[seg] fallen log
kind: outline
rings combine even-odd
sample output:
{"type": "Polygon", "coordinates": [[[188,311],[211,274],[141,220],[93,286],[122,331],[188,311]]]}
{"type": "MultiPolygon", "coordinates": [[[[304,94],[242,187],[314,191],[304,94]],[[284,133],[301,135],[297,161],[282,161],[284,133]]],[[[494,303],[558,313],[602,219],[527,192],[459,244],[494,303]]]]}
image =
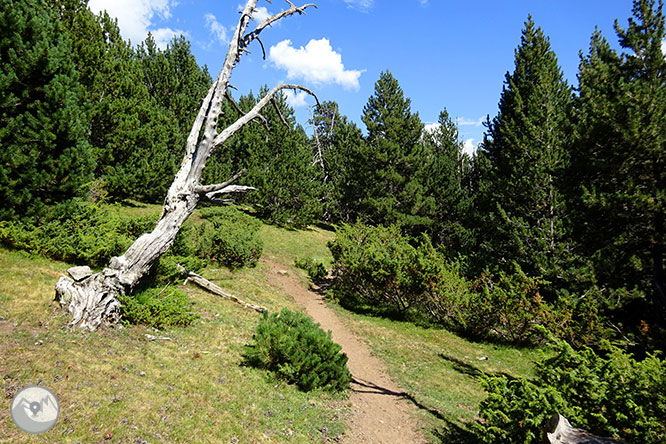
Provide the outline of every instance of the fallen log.
{"type": "Polygon", "coordinates": [[[625,441],[609,438],[604,438],[595,436],[583,430],[573,428],[567,419],[557,412],[548,422],[545,428],[548,441],[551,444],[626,444],[625,441]]]}
{"type": "Polygon", "coordinates": [[[262,306],[246,302],[236,296],[226,292],[216,285],[199,275],[186,269],[182,266],[178,264],[178,270],[186,275],[185,285],[189,281],[191,281],[202,288],[222,297],[230,299],[243,306],[259,312],[263,312],[267,311],[267,308],[262,306]]]}

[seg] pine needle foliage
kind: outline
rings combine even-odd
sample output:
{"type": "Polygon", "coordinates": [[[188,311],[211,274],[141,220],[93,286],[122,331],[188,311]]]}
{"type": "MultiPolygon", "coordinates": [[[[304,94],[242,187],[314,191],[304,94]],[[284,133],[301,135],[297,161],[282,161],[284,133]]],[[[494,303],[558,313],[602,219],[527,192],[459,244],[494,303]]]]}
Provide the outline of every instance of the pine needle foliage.
{"type": "Polygon", "coordinates": [[[341,346],[332,341],[330,330],[328,334],[304,314],[284,309],[279,313],[265,314],[259,324],[253,337],[254,343],[246,346],[245,355],[247,363],[254,366],[264,368],[272,372],[279,378],[296,385],[304,392],[319,388],[331,391],[341,391],[348,388],[351,381],[351,375],[346,366],[347,356],[341,352],[341,346]]]}

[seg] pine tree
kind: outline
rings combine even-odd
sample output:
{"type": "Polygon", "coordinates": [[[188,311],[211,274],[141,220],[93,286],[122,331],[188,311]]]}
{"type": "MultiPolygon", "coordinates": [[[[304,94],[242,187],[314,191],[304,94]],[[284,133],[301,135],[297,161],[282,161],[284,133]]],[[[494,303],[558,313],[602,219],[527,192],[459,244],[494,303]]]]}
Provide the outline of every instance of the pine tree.
{"type": "Polygon", "coordinates": [[[361,163],[358,158],[363,142],[362,133],[360,129],[344,115],[340,115],[337,103],[328,101],[317,107],[311,120],[313,127],[313,135],[310,142],[313,150],[313,164],[320,169],[320,173],[322,184],[323,217],[326,222],[350,222],[353,216],[353,209],[359,198],[359,187],[356,179],[360,173],[357,169],[361,168],[361,163]]]}
{"type": "MultiPolygon", "coordinates": [[[[240,201],[251,204],[257,216],[276,224],[297,227],[303,227],[321,219],[321,205],[318,200],[321,194],[317,167],[312,164],[312,158],[306,134],[301,126],[296,124],[294,110],[286,104],[286,96],[279,94],[275,97],[275,106],[264,109],[262,114],[266,120],[265,125],[258,121],[244,127],[210,159],[204,177],[204,181],[214,181],[246,168],[247,172],[238,182],[252,186],[257,189],[243,196],[240,201]]],[[[251,93],[240,98],[236,106],[244,112],[250,110],[259,100],[251,93]]],[[[233,120],[239,116],[238,112],[232,104],[226,103],[228,114],[222,118],[233,120]]],[[[260,89],[259,97],[263,97],[269,89],[265,86],[260,89]]]]}
{"type": "Polygon", "coordinates": [[[434,222],[428,231],[434,243],[444,247],[453,254],[468,252],[473,243],[473,237],[469,227],[469,216],[472,206],[471,192],[469,183],[471,158],[463,151],[463,144],[460,138],[457,126],[445,108],[439,115],[438,126],[431,131],[424,134],[424,143],[426,148],[423,167],[419,171],[419,180],[426,189],[425,198],[422,204],[424,213],[429,215],[434,222]]]}
{"type": "Polygon", "coordinates": [[[415,233],[422,227],[428,225],[429,221],[421,215],[420,208],[417,204],[423,194],[423,186],[416,181],[416,172],[422,163],[422,145],[420,141],[424,129],[417,113],[411,113],[411,100],[405,96],[397,80],[386,70],[375,84],[374,93],[365,105],[362,119],[367,129],[367,135],[360,158],[363,174],[358,178],[361,196],[357,210],[357,216],[374,224],[387,224],[398,223],[407,231],[415,233]]]}
{"type": "Polygon", "coordinates": [[[665,216],[666,208],[666,177],[664,160],[666,152],[666,62],[660,48],[665,35],[664,26],[663,3],[652,0],[635,0],[632,14],[626,31],[616,22],[616,31],[624,52],[619,56],[597,30],[592,38],[589,55],[582,59],[579,72],[580,94],[577,105],[577,138],[572,152],[573,162],[572,175],[580,186],[573,186],[572,201],[576,206],[576,237],[586,254],[591,255],[600,284],[614,288],[638,289],[653,295],[662,307],[666,306],[664,257],[666,238],[665,216]]]}
{"type": "Polygon", "coordinates": [[[499,104],[499,113],[490,123],[477,161],[481,175],[478,187],[477,205],[481,213],[479,230],[482,237],[482,249],[487,255],[485,262],[490,263],[508,264],[515,261],[529,274],[553,277],[565,258],[565,209],[560,180],[568,161],[566,148],[571,134],[568,125],[573,94],[564,80],[555,55],[548,39],[529,17],[522,32],[521,43],[515,53],[515,70],[507,74],[499,104]]]}
{"type": "Polygon", "coordinates": [[[55,17],[41,0],[22,1],[4,0],[0,12],[0,109],[0,199],[3,203],[0,212],[1,219],[36,215],[43,205],[65,201],[81,193],[83,184],[90,180],[94,164],[85,135],[88,115],[80,106],[83,93],[74,64],[70,60],[71,44],[55,17]]]}

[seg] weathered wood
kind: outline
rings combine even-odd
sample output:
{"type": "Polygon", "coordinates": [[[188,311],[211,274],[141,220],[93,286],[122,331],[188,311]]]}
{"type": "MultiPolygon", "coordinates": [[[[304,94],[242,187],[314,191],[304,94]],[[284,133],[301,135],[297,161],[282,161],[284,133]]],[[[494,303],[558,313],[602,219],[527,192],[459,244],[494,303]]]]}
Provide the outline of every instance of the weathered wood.
{"type": "Polygon", "coordinates": [[[627,444],[624,441],[610,438],[604,438],[595,436],[590,433],[583,430],[573,428],[567,419],[557,412],[549,421],[546,426],[546,433],[549,444],[627,444]]]}
{"type": "Polygon", "coordinates": [[[187,278],[185,282],[191,281],[201,287],[217,295],[230,299],[243,306],[259,312],[267,311],[266,307],[246,302],[236,296],[226,292],[216,285],[199,275],[186,269],[178,264],[178,270],[186,274],[187,278]]]}
{"type": "Polygon", "coordinates": [[[225,202],[216,198],[219,194],[251,191],[252,187],[231,185],[242,172],[222,184],[204,185],[200,183],[201,175],[210,156],[243,126],[253,119],[262,119],[260,112],[282,89],[299,89],[314,95],[310,90],[299,85],[290,84],[277,86],[270,91],[248,112],[237,119],[233,124],[219,132],[217,126],[224,98],[229,96],[228,91],[231,74],[242,55],[248,51],[248,47],[266,27],[283,18],[297,13],[302,14],[311,4],[298,7],[287,1],[290,7],[264,20],[251,31],[246,32],[258,0],[247,0],[235,30],[221,71],[204,98],[187,140],[184,157],[165,198],[161,215],[152,232],[144,234],[135,241],[122,256],[112,258],[108,266],[101,272],[76,280],[63,275],[55,287],[57,301],[74,315],[70,324],[93,330],[103,324],[111,324],[120,320],[118,294],[129,294],[157,260],[172,245],[181,226],[192,213],[201,199],[206,198],[218,202],[225,202]]]}
{"type": "Polygon", "coordinates": [[[91,269],[87,266],[75,266],[77,267],[72,267],[67,270],[68,274],[76,281],[81,281],[86,278],[93,274],[91,269]]]}

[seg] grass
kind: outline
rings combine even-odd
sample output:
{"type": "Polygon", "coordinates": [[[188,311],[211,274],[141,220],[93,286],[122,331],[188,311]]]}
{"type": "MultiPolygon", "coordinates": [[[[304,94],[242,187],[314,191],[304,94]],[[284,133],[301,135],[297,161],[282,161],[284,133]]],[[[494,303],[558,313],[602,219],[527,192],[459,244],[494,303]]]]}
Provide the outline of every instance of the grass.
{"type": "MultiPolygon", "coordinates": [[[[189,286],[185,287],[201,317],[189,328],[174,328],[156,332],[140,326],[87,333],[65,328],[68,317],[52,304],[54,282],[70,265],[0,248],[0,372],[3,401],[0,410],[8,412],[13,394],[24,385],[42,384],[52,389],[61,402],[61,416],[54,428],[42,435],[27,435],[16,428],[8,414],[0,414],[0,443],[99,442],[227,442],[300,443],[318,442],[342,434],[344,427],[343,416],[348,407],[344,396],[318,392],[302,393],[295,388],[275,380],[262,371],[242,366],[242,347],[249,342],[259,317],[233,303],[189,286]],[[148,341],[146,334],[170,337],[173,341],[148,341]]],[[[209,269],[201,272],[224,288],[247,300],[275,309],[294,306],[288,295],[282,294],[265,282],[261,267],[231,273],[223,269],[209,269]]]]}
{"type": "Polygon", "coordinates": [[[472,443],[476,442],[469,425],[477,420],[479,402],[485,398],[485,394],[478,381],[478,377],[481,373],[529,377],[533,375],[533,362],[541,355],[539,350],[519,348],[497,344],[470,342],[443,329],[422,327],[410,323],[352,313],[338,306],[336,312],[352,331],[371,348],[372,352],[386,363],[390,375],[409,396],[411,400],[418,408],[418,418],[431,442],[454,443],[472,443]]]}
{"type": "MultiPolygon", "coordinates": [[[[343,433],[349,405],[347,397],[319,392],[304,393],[273,379],[263,371],[242,366],[242,352],[259,320],[258,314],[189,285],[185,287],[200,318],[187,328],[173,328],[159,332],[140,326],[86,333],[65,328],[69,317],[53,304],[53,284],[70,265],[0,247],[0,399],[0,411],[7,412],[14,392],[26,385],[41,383],[53,390],[61,402],[61,416],[54,428],[43,435],[29,436],[16,428],[8,414],[0,414],[0,443],[93,442],[176,442],[245,443],[322,443],[343,433]],[[173,340],[149,341],[145,334],[168,337],[173,340]]],[[[340,318],[386,363],[390,374],[418,408],[417,416],[432,442],[475,442],[468,425],[476,419],[478,403],[485,397],[476,377],[481,372],[529,376],[539,351],[466,341],[441,329],[420,327],[410,323],[353,313],[333,304],[340,318]]],[[[310,257],[330,267],[332,257],[325,244],[335,236],[332,232],[319,228],[295,231],[264,225],[259,233],[264,243],[264,259],[276,263],[308,284],[304,272],[293,267],[294,259],[310,257]]],[[[285,307],[298,310],[292,298],[266,280],[266,264],[261,262],[255,267],[233,271],[210,266],[199,273],[242,299],[265,306],[272,311],[285,307]]],[[[138,204],[118,210],[137,216],[159,212],[158,206],[138,204]]]]}

